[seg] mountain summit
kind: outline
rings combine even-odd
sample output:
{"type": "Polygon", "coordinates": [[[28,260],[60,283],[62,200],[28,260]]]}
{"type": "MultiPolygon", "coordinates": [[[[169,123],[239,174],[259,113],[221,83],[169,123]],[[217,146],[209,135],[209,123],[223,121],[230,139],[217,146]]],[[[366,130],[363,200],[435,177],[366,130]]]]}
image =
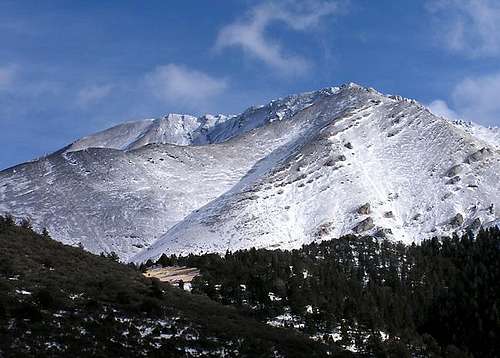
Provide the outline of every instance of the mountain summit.
{"type": "Polygon", "coordinates": [[[286,97],[232,116],[218,115],[197,117],[172,114],[159,119],[125,123],[79,140],[54,154],[0,172],[0,212],[8,212],[17,217],[29,217],[37,228],[46,227],[55,239],[75,245],[79,243],[92,252],[115,251],[125,260],[138,262],[157,257],[163,253],[218,252],[252,247],[295,248],[309,242],[336,238],[347,233],[368,234],[409,242],[493,224],[499,221],[500,144],[497,131],[448,120],[434,115],[417,102],[397,96],[385,96],[372,89],[353,84],[286,97]]]}

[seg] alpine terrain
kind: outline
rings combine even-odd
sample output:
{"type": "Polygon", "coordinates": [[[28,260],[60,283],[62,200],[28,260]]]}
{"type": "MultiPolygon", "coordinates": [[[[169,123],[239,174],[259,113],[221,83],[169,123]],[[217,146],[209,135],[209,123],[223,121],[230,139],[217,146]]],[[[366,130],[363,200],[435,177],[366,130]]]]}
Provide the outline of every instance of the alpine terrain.
{"type": "Polygon", "coordinates": [[[500,136],[498,130],[462,122],[454,122],[434,115],[418,102],[397,96],[386,96],[370,88],[349,84],[279,99],[262,106],[250,108],[238,115],[207,115],[199,117],[171,114],[162,118],[122,124],[79,140],[50,155],[0,172],[0,214],[9,213],[18,218],[29,218],[36,229],[46,228],[53,238],[66,244],[79,245],[94,253],[115,251],[123,261],[143,262],[149,259],[157,259],[163,254],[179,254],[232,251],[251,247],[293,249],[313,242],[337,238],[347,234],[367,234],[408,243],[494,225],[500,219],[500,136]]]}

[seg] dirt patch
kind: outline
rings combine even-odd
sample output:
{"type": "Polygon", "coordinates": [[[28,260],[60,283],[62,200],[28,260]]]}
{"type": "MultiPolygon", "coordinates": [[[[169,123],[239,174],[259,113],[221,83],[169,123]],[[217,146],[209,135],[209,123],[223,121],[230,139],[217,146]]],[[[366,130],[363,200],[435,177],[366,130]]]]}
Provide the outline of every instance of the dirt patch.
{"type": "Polygon", "coordinates": [[[181,266],[168,266],[170,267],[154,268],[150,269],[145,272],[143,276],[150,277],[154,277],[159,279],[160,281],[172,283],[177,283],[182,280],[185,284],[191,282],[194,278],[200,274],[200,272],[197,268],[193,268],[181,266]]]}

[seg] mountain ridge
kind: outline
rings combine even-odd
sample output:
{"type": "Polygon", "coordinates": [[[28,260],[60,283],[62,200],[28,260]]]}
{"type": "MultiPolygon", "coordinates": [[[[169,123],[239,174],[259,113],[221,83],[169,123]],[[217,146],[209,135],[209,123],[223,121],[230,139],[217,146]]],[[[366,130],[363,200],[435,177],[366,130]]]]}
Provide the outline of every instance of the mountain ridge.
{"type": "Polygon", "coordinates": [[[184,146],[191,145],[203,145],[220,143],[276,120],[286,119],[309,105],[320,96],[336,93],[346,88],[362,87],[353,83],[350,83],[339,87],[329,87],[314,91],[291,95],[271,101],[265,105],[253,106],[248,108],[239,115],[211,114],[205,114],[198,117],[187,114],[170,113],[160,118],[126,122],[85,137],[70,144],[66,151],[75,151],[98,147],[125,150],[133,150],[149,144],[168,144],[184,146]]]}
{"type": "MultiPolygon", "coordinates": [[[[403,227],[409,225],[410,218],[401,218],[396,209],[389,202],[400,200],[398,191],[402,187],[395,184],[396,190],[386,192],[387,198],[378,195],[375,200],[384,201],[385,211],[379,214],[382,226],[375,225],[369,212],[361,216],[357,211],[368,199],[360,199],[356,202],[347,202],[349,196],[353,195],[351,186],[347,196],[342,196],[342,193],[334,190],[332,195],[325,197],[332,202],[340,196],[344,202],[339,206],[340,217],[332,221],[326,220],[320,212],[312,210],[308,213],[308,208],[300,202],[308,200],[307,195],[302,197],[298,191],[308,187],[308,183],[314,183],[315,177],[307,179],[310,173],[303,173],[281,181],[280,188],[292,187],[289,195],[283,194],[283,189],[271,188],[268,192],[274,190],[274,194],[266,194],[259,198],[259,194],[267,191],[254,188],[249,189],[250,195],[239,193],[229,201],[225,200],[226,196],[216,199],[217,203],[210,203],[205,215],[195,212],[169,230],[163,238],[154,243],[152,247],[132,259],[142,261],[152,256],[156,258],[162,253],[175,253],[180,251],[186,254],[190,252],[216,251],[223,252],[227,250],[241,249],[253,245],[259,247],[269,247],[270,243],[282,248],[296,248],[305,243],[304,238],[313,237],[317,234],[313,230],[318,230],[322,235],[332,239],[348,233],[352,230],[362,233],[378,234],[408,241],[415,239],[415,237],[408,237],[407,230],[403,227]],[[220,232],[225,220],[220,219],[229,215],[236,206],[236,219],[229,217],[226,231],[220,232]],[[290,209],[290,201],[300,208],[301,212],[289,215],[283,212],[290,209]],[[238,205],[241,200],[249,201],[251,209],[238,211],[238,205]],[[347,220],[340,229],[334,231],[335,222],[343,219],[350,216],[352,220],[347,220]],[[283,205],[279,205],[280,199],[267,199],[272,195],[276,197],[285,196],[283,205]],[[305,229],[296,225],[297,221],[305,221],[305,229]],[[260,205],[252,206],[252,204],[260,201],[265,202],[260,205]],[[286,242],[282,240],[283,236],[292,238],[286,242]],[[273,221],[268,217],[281,217],[273,221]],[[317,225],[309,225],[317,219],[317,225]],[[398,231],[397,235],[392,235],[392,231],[398,231]],[[244,234],[237,233],[243,229],[244,234]],[[293,202],[295,197],[301,198],[293,202]],[[252,243],[245,243],[246,239],[252,243]],[[396,220],[401,222],[391,223],[396,220]],[[198,235],[203,231],[203,236],[198,235]],[[226,241],[225,245],[219,244],[226,241]],[[278,210],[279,207],[286,210],[278,210]],[[162,241],[166,243],[162,246],[162,241]],[[190,241],[195,241],[191,245],[190,241]]],[[[414,234],[423,237],[428,237],[441,234],[446,235],[455,229],[451,223],[455,217],[463,217],[462,210],[471,210],[474,204],[470,204],[475,197],[466,191],[462,196],[468,196],[468,206],[453,200],[451,206],[441,214],[440,221],[429,218],[431,224],[426,235],[414,234]],[[435,231],[435,226],[441,226],[442,230],[435,231]]],[[[333,153],[333,157],[327,153],[321,156],[329,159],[319,166],[327,167],[327,171],[346,170],[345,161],[349,162],[348,154],[343,152],[347,144],[349,151],[353,151],[352,144],[356,148],[364,145],[358,141],[357,135],[348,139],[342,139],[336,146],[341,152],[333,153]]],[[[433,116],[427,116],[428,125],[433,125],[432,129],[454,133],[455,141],[460,141],[463,133],[456,131],[454,126],[447,121],[441,120],[433,116]]],[[[376,168],[370,166],[367,171],[362,165],[360,170],[364,180],[368,181],[370,190],[384,191],[376,187],[382,183],[378,181],[374,186],[371,177],[376,168]]],[[[439,201],[447,199],[454,193],[443,189],[439,194],[443,198],[433,198],[431,205],[439,205],[439,201]]],[[[408,101],[411,105],[416,104],[413,110],[419,111],[425,119],[428,113],[424,107],[413,101],[408,101]]],[[[314,158],[308,164],[307,160],[303,166],[307,166],[317,158],[307,153],[298,152],[297,157],[299,161],[303,158],[314,158]]],[[[492,179],[492,200],[498,200],[498,185],[492,179]]],[[[396,178],[405,180],[405,176],[414,171],[415,162],[408,162],[405,169],[407,173],[401,178],[396,178]]],[[[478,226],[477,216],[465,223],[461,222],[458,226],[465,225],[469,227],[478,226]]],[[[445,176],[445,172],[454,164],[450,160],[450,163],[443,163],[444,167],[440,169],[440,176],[445,176]]],[[[365,163],[376,163],[381,154],[364,159],[365,163]]],[[[386,116],[382,115],[379,120],[379,125],[386,125],[389,129],[394,123],[387,125],[386,116]]],[[[450,156],[460,152],[460,145],[448,149],[450,156]]],[[[342,178],[332,179],[322,183],[327,186],[331,183],[343,183],[342,178]]],[[[395,132],[389,132],[382,142],[386,142],[399,133],[395,132]]],[[[324,187],[312,191],[312,196],[327,190],[324,187]]],[[[382,178],[389,173],[390,168],[386,168],[378,176],[382,178]]],[[[408,102],[400,98],[385,97],[400,103],[408,102]]],[[[415,210],[411,219],[426,214],[415,210]]],[[[341,129],[337,132],[341,133],[353,127],[352,123],[341,129]]],[[[346,118],[341,118],[326,125],[334,126],[346,118]]],[[[482,216],[479,219],[481,224],[492,221],[482,216]]],[[[301,164],[297,165],[288,163],[288,167],[292,167],[299,171],[301,164]]],[[[314,148],[317,141],[313,140],[305,143],[314,148]]],[[[257,187],[264,187],[271,182],[257,183],[257,187]]],[[[276,171],[280,175],[287,169],[286,167],[276,171]]],[[[469,187],[476,187],[475,183],[467,183],[467,191],[469,187]]],[[[371,117],[370,113],[364,113],[361,118],[371,117]]],[[[399,123],[405,116],[404,114],[399,118],[394,120],[399,123]]],[[[390,115],[394,118],[400,114],[396,111],[390,115]]],[[[322,210],[329,210],[331,205],[327,204],[322,210]]],[[[428,207],[432,215],[436,215],[436,211],[428,207]]],[[[333,128],[331,135],[335,136],[337,129],[333,128]]],[[[412,193],[413,200],[417,199],[417,193],[412,193]]],[[[484,204],[482,209],[473,208],[473,210],[486,210],[484,204]]],[[[414,231],[420,230],[420,225],[412,224],[418,229],[414,231]]],[[[368,195],[366,190],[362,190],[363,195],[368,195]]],[[[334,218],[338,212],[329,215],[334,218]]],[[[476,144],[481,148],[485,143],[476,144]]],[[[397,148],[391,148],[397,154],[397,148]]],[[[495,165],[498,169],[498,157],[495,165]]],[[[440,185],[433,181],[431,185],[440,185]]],[[[406,205],[412,205],[411,199],[406,205]]],[[[457,158],[453,161],[460,162],[461,160],[457,158]]],[[[473,153],[469,153],[462,156],[473,155],[473,153]]],[[[359,161],[351,164],[359,165],[359,161]]],[[[313,172],[318,170],[317,164],[313,172]]],[[[436,167],[431,169],[436,172],[436,167]]],[[[401,165],[405,167],[404,161],[401,165]]]]}
{"type": "Polygon", "coordinates": [[[478,225],[491,223],[499,219],[495,209],[500,206],[498,191],[499,153],[491,138],[487,143],[465,127],[433,115],[421,103],[398,96],[389,96],[353,83],[278,99],[263,106],[251,107],[237,116],[203,116],[169,115],[152,130],[147,126],[156,120],[123,124],[84,138],[49,156],[0,172],[0,212],[9,212],[18,217],[29,216],[37,227],[47,227],[55,239],[75,245],[80,243],[91,252],[116,251],[123,260],[143,261],[165,252],[186,253],[190,251],[224,251],[252,246],[294,248],[312,240],[330,239],[353,231],[377,234],[405,241],[421,239],[414,234],[426,227],[424,236],[445,234],[478,225]],[[358,214],[357,209],[368,202],[371,207],[371,214],[358,214]],[[446,173],[454,166],[463,170],[448,178],[446,173]],[[477,160],[466,163],[473,154],[477,160]],[[179,120],[190,124],[179,127],[179,120]],[[450,226],[454,218],[460,225],[450,226]],[[420,220],[413,220],[420,213],[420,220]]]}

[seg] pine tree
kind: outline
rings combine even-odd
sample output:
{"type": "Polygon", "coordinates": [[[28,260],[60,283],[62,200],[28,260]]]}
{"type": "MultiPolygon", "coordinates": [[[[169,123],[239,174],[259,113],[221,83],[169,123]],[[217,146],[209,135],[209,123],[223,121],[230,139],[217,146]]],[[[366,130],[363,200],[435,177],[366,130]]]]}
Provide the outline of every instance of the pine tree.
{"type": "MultiPolygon", "coordinates": [[[[43,228],[42,232],[41,236],[42,234],[42,238],[47,239],[51,239],[50,235],[49,234],[49,233],[46,228],[43,228]]],[[[81,243],[78,244],[81,245],[81,243]]],[[[83,248],[82,246],[81,248],[83,248]]]]}

